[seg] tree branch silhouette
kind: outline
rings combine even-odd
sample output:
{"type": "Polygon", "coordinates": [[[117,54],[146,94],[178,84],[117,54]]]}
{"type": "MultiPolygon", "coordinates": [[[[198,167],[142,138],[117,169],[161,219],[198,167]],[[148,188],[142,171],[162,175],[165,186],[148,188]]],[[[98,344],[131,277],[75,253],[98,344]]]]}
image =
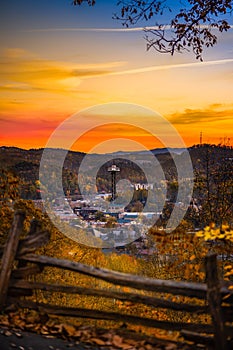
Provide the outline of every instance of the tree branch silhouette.
{"type": "MultiPolygon", "coordinates": [[[[172,14],[173,10],[167,5],[167,0],[141,1],[143,0],[129,0],[127,1],[118,1],[117,4],[120,8],[119,13],[113,14],[113,19],[119,21],[127,28],[136,25],[140,22],[156,21],[151,25],[144,28],[146,44],[147,50],[154,49],[160,53],[165,53],[173,55],[176,53],[181,53],[185,51],[191,51],[195,55],[196,59],[203,60],[203,51],[205,47],[212,47],[217,43],[218,37],[216,32],[222,33],[228,31],[231,27],[229,20],[229,16],[232,12],[233,8],[233,0],[222,0],[218,1],[210,0],[183,0],[183,3],[180,2],[181,7],[176,12],[169,23],[161,23],[164,13],[168,11],[172,14]]],[[[74,0],[73,5],[80,5],[85,2],[90,6],[95,5],[96,1],[92,0],[74,0]]]]}

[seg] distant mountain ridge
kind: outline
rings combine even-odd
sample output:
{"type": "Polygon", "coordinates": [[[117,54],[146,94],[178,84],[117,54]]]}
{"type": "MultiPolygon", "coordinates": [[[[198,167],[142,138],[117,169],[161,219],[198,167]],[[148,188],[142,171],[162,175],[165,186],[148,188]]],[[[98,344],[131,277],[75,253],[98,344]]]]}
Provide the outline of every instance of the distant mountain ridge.
{"type": "MultiPolygon", "coordinates": [[[[155,155],[168,153],[181,154],[189,148],[156,148],[151,150],[150,151],[151,152],[155,155]]],[[[142,155],[146,153],[147,152],[149,151],[140,151],[139,151],[136,153],[142,154],[142,155]]]]}
{"type": "MultiPolygon", "coordinates": [[[[149,151],[153,153],[154,154],[162,154],[170,152],[171,153],[180,154],[190,148],[169,148],[163,147],[165,148],[157,148],[149,150],[135,151],[119,151],[107,153],[106,154],[122,155],[127,154],[135,153],[140,154],[144,154],[149,151]]],[[[21,153],[28,152],[29,154],[35,152],[43,153],[44,148],[32,148],[27,150],[27,149],[20,148],[13,146],[1,146],[0,149],[0,154],[2,150],[3,151],[21,153]]],[[[77,151],[68,151],[71,153],[76,154],[80,154],[85,155],[86,153],[85,152],[77,151]]],[[[59,148],[54,150],[69,152],[65,149],[62,149],[59,148]]],[[[95,154],[96,156],[96,153],[92,153],[95,154]]]]}

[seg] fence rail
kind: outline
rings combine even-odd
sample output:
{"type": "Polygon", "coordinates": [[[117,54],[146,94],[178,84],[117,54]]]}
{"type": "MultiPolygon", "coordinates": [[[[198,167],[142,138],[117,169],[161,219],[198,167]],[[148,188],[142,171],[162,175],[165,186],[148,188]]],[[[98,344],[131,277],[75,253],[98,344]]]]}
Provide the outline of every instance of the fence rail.
{"type": "Polygon", "coordinates": [[[68,260],[54,258],[35,254],[36,249],[45,245],[50,239],[49,232],[41,230],[40,224],[33,221],[29,232],[26,238],[20,238],[25,215],[22,211],[17,211],[15,215],[10,233],[4,249],[0,250],[0,255],[2,262],[0,276],[0,306],[3,310],[9,303],[14,303],[20,307],[40,310],[50,314],[73,317],[120,321],[168,330],[179,331],[186,339],[196,343],[211,344],[220,350],[231,349],[233,342],[233,327],[232,323],[233,317],[233,292],[223,281],[219,279],[217,267],[217,255],[210,255],[205,258],[206,278],[206,283],[179,282],[175,281],[154,279],[102,269],[68,260]],[[197,323],[165,321],[147,317],[141,317],[125,314],[94,309],[73,308],[34,302],[29,298],[35,290],[101,297],[142,304],[162,309],[199,314],[207,314],[211,316],[212,323],[197,323]],[[30,276],[41,273],[46,266],[54,267],[75,272],[105,281],[114,285],[123,286],[140,290],[165,294],[183,296],[191,298],[197,298],[205,302],[200,305],[192,304],[191,302],[181,303],[149,295],[144,295],[137,292],[129,292],[65,285],[31,281],[27,280],[30,276]]]}

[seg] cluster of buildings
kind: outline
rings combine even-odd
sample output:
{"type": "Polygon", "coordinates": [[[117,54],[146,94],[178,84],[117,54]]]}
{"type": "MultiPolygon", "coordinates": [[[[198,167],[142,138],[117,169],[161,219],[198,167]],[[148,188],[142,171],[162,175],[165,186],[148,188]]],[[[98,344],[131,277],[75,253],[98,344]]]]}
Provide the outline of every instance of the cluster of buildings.
{"type": "Polygon", "coordinates": [[[114,224],[114,226],[119,227],[123,225],[132,224],[136,225],[147,219],[153,219],[154,215],[159,215],[162,213],[142,212],[126,212],[124,207],[120,205],[111,206],[111,202],[107,202],[104,198],[106,198],[110,194],[102,195],[103,194],[95,196],[97,197],[87,200],[82,200],[70,201],[66,197],[67,205],[62,204],[63,200],[59,201],[59,199],[56,200],[56,204],[54,208],[55,214],[59,216],[62,221],[67,221],[79,218],[79,219],[84,220],[88,223],[93,227],[105,227],[110,219],[114,224]]]}
{"type": "MultiPolygon", "coordinates": [[[[155,222],[161,213],[147,212],[129,212],[125,211],[125,205],[118,204],[114,203],[117,196],[116,191],[116,173],[121,170],[114,164],[107,169],[111,174],[111,193],[102,193],[78,198],[74,201],[71,197],[61,198],[57,198],[53,204],[53,212],[63,221],[74,227],[90,228],[95,236],[105,241],[113,240],[115,244],[121,246],[136,240],[141,234],[144,231],[143,228],[151,226],[151,222],[155,222]]],[[[146,190],[153,189],[153,184],[135,184],[131,186],[136,190],[146,190]]]]}
{"type": "Polygon", "coordinates": [[[97,194],[95,197],[83,200],[84,199],[72,200],[66,197],[64,202],[64,198],[57,198],[54,204],[54,213],[63,221],[74,227],[80,227],[90,229],[94,236],[101,239],[104,243],[113,242],[115,247],[121,247],[136,240],[143,235],[152,220],[154,222],[154,216],[157,215],[157,219],[161,213],[144,212],[126,212],[123,206],[117,205],[112,205],[109,199],[109,194],[97,194]]]}

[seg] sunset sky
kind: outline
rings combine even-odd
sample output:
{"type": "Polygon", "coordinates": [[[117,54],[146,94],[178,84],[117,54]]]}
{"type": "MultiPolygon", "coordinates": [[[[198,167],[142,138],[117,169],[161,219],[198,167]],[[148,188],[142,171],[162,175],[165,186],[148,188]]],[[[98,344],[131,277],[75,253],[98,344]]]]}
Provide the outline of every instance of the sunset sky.
{"type": "MultiPolygon", "coordinates": [[[[177,129],[187,146],[198,143],[200,132],[203,131],[203,142],[218,143],[225,138],[230,138],[233,146],[233,29],[223,35],[219,35],[218,45],[204,52],[204,63],[198,62],[192,54],[181,54],[173,56],[159,54],[152,50],[147,52],[141,28],[145,23],[141,23],[133,30],[124,29],[120,23],[112,19],[112,14],[117,11],[116,1],[98,0],[93,9],[85,5],[73,7],[70,0],[42,0],[38,1],[26,0],[2,0],[0,6],[1,17],[0,84],[1,98],[0,121],[0,145],[21,147],[26,149],[44,147],[50,136],[61,123],[73,114],[95,105],[112,102],[122,102],[141,105],[161,114],[177,129]]],[[[75,145],[75,150],[86,151],[107,138],[127,136],[152,148],[158,146],[155,139],[136,128],[117,128],[113,124],[85,133],[75,145]]],[[[164,24],[168,19],[169,14],[164,15],[164,24]]],[[[131,121],[134,126],[134,115],[132,114],[131,121]]],[[[169,3],[180,3],[174,0],[169,3]]],[[[229,18],[232,25],[233,18],[229,18]]],[[[108,121],[111,123],[111,114],[108,121]]]]}

